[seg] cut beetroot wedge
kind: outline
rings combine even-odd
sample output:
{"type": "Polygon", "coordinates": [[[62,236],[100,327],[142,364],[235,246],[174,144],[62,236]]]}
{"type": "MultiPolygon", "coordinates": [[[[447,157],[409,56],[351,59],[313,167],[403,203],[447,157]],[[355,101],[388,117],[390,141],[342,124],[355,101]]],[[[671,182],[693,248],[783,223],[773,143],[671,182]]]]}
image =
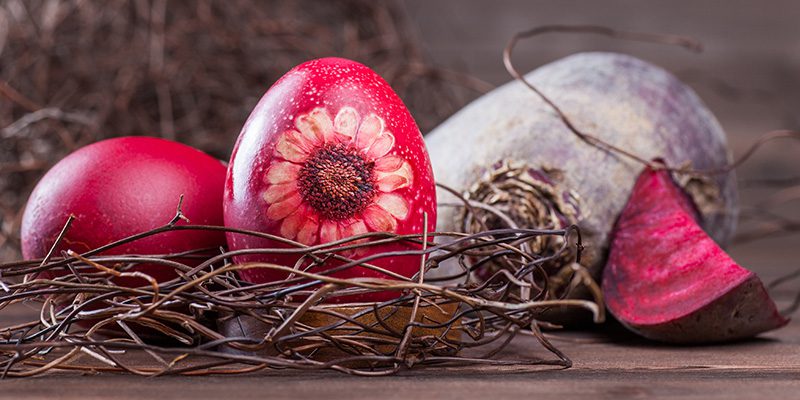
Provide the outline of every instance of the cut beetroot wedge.
{"type": "Polygon", "coordinates": [[[609,310],[623,324],[640,335],[653,340],[675,343],[700,343],[719,342],[747,338],[785,325],[789,321],[780,315],[759,278],[753,273],[738,265],[702,230],[697,221],[697,212],[691,200],[675,183],[668,171],[647,169],[639,176],[629,200],[617,222],[607,265],[604,270],[602,287],[609,310]]]}

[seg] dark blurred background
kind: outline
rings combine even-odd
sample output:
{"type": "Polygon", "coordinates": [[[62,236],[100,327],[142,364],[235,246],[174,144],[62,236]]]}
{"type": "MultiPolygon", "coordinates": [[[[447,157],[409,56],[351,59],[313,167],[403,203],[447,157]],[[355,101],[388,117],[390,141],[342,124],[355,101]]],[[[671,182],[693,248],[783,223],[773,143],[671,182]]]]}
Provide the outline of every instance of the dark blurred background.
{"type": "MultiPolygon", "coordinates": [[[[550,35],[521,43],[514,54],[518,69],[527,71],[573,52],[596,50],[626,52],[665,67],[698,91],[728,132],[733,153],[739,154],[762,133],[774,129],[800,129],[800,7],[796,1],[547,1],[407,0],[403,2],[359,0],[337,1],[164,1],[0,0],[0,214],[0,261],[17,257],[19,222],[24,201],[38,178],[65,154],[81,146],[106,137],[135,134],[163,136],[193,145],[226,160],[243,122],[263,92],[290,67],[310,58],[335,55],[355,59],[372,67],[391,84],[407,104],[425,133],[480,93],[510,80],[501,63],[502,47],[515,32],[543,24],[598,24],[620,29],[694,36],[705,44],[705,51],[699,55],[668,46],[616,41],[598,36],[567,34],[550,35]]],[[[766,237],[769,232],[799,229],[797,201],[800,195],[800,144],[787,141],[768,145],[739,170],[744,210],[740,232],[766,237]],[[779,215],[775,217],[764,216],[765,208],[779,215]]],[[[785,234],[734,246],[731,251],[746,265],[773,275],[797,267],[797,236],[785,234]]]]}

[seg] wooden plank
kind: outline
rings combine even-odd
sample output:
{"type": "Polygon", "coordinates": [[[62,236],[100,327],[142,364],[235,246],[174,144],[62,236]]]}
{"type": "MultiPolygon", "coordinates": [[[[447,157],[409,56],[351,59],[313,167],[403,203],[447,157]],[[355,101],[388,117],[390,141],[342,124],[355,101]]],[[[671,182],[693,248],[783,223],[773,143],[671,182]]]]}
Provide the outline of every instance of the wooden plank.
{"type": "Polygon", "coordinates": [[[23,380],[10,380],[2,383],[2,397],[19,399],[52,398],[74,399],[191,398],[201,399],[240,398],[328,398],[332,399],[417,398],[534,398],[541,399],[573,397],[586,394],[599,399],[624,397],[693,398],[723,399],[740,398],[791,398],[800,392],[800,369],[690,369],[658,370],[610,367],[605,369],[584,368],[579,366],[570,370],[531,372],[527,369],[420,370],[384,378],[349,377],[334,373],[276,373],[253,376],[188,378],[184,377],[165,377],[154,379],[114,375],[95,377],[61,375],[23,380]]]}
{"type": "MultiPolygon", "coordinates": [[[[572,369],[562,370],[551,367],[469,367],[433,368],[405,371],[396,376],[376,378],[349,377],[336,372],[271,371],[245,376],[207,377],[163,377],[151,379],[127,375],[106,374],[91,376],[65,372],[29,379],[10,379],[0,383],[0,397],[19,399],[53,398],[74,399],[116,399],[189,397],[199,399],[228,398],[234,392],[237,398],[301,398],[312,397],[360,399],[385,398],[506,398],[523,396],[541,399],[571,397],[585,394],[600,399],[625,397],[730,399],[762,396],[789,398],[800,393],[800,323],[795,321],[785,328],[754,340],[725,345],[679,347],[653,344],[615,329],[612,335],[598,333],[559,333],[555,342],[575,363],[572,369]]],[[[531,337],[519,337],[499,356],[504,357],[549,357],[531,337]]]]}

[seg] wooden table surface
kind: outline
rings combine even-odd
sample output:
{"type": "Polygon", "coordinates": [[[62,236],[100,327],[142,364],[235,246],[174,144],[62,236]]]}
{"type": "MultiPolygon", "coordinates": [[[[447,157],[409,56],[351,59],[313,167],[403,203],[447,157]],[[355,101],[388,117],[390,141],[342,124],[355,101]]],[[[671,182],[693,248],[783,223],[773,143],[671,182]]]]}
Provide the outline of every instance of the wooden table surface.
{"type": "MultiPolygon", "coordinates": [[[[375,378],[353,377],[334,372],[271,371],[244,376],[202,377],[172,377],[146,378],[117,374],[85,375],[63,372],[35,378],[11,379],[0,382],[0,398],[17,399],[128,399],[140,398],[243,399],[284,398],[369,399],[434,398],[438,399],[491,398],[563,399],[586,395],[593,399],[641,398],[720,399],[746,398],[800,399],[800,321],[794,321],[787,327],[754,340],[726,345],[686,347],[656,345],[622,334],[612,339],[593,333],[574,333],[555,343],[574,361],[574,367],[565,370],[548,367],[494,367],[434,368],[406,371],[394,376],[375,378]]],[[[514,342],[503,355],[548,356],[531,338],[523,337],[514,342]]]]}
{"type": "MultiPolygon", "coordinates": [[[[41,377],[0,381],[0,399],[170,399],[174,398],[207,399],[301,399],[305,398],[346,399],[402,399],[406,398],[465,399],[566,399],[585,395],[594,400],[627,398],[734,399],[800,399],[800,311],[788,326],[753,340],[723,345],[682,347],[655,344],[636,337],[613,325],[595,332],[558,332],[554,342],[573,362],[573,367],[565,370],[552,367],[483,367],[433,368],[404,371],[395,376],[375,378],[354,377],[335,372],[269,371],[243,376],[189,377],[170,376],[151,378],[115,374],[85,375],[68,372],[60,372],[41,377]]],[[[796,244],[796,239],[767,240],[732,248],[731,254],[744,265],[753,266],[767,282],[798,268],[797,262],[788,269],[785,264],[796,244]]],[[[531,338],[519,337],[500,356],[504,358],[553,358],[531,338]]],[[[800,290],[799,281],[781,287],[773,293],[780,307],[786,307],[800,290]]],[[[32,310],[17,308],[12,312],[0,312],[0,321],[5,324],[19,322],[32,316],[32,310]]]]}

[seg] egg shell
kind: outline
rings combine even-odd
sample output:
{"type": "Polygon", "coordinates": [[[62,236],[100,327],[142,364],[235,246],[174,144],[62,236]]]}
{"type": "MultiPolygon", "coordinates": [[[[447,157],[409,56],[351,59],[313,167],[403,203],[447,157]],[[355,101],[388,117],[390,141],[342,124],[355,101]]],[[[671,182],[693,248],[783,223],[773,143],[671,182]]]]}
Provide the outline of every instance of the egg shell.
{"type": "MultiPolygon", "coordinates": [[[[70,215],[76,217],[57,249],[56,256],[62,251],[71,250],[82,253],[121,239],[165,225],[175,216],[180,196],[184,196],[182,210],[192,224],[223,225],[222,196],[226,168],[222,162],[190,146],[154,137],[123,137],[101,141],[84,147],[68,155],[47,172],[32,192],[24,212],[21,229],[22,249],[24,257],[28,259],[44,258],[70,215]]],[[[194,230],[182,230],[162,233],[134,241],[106,251],[102,255],[137,254],[167,254],[202,248],[224,246],[225,238],[222,232],[194,230]]],[[[152,264],[141,264],[132,269],[150,275],[160,282],[176,276],[171,268],[152,264]]],[[[115,283],[125,286],[140,286],[148,283],[144,280],[136,278],[116,278],[115,283]]],[[[179,221],[177,225],[185,225],[186,221],[179,221]]]]}
{"type": "MultiPolygon", "coordinates": [[[[226,226],[275,234],[310,246],[368,231],[388,230],[398,234],[422,233],[426,213],[428,231],[434,231],[436,219],[435,185],[428,155],[419,129],[403,102],[381,77],[363,64],[339,58],[325,58],[306,62],[292,69],[271,87],[256,106],[243,127],[230,161],[225,190],[224,212],[226,226]],[[373,183],[364,190],[364,210],[356,203],[327,204],[320,200],[321,205],[312,204],[314,189],[299,181],[309,177],[300,171],[313,157],[320,157],[320,148],[339,143],[355,158],[375,167],[364,179],[373,183]],[[376,202],[398,204],[390,219],[374,206],[376,202]],[[391,161],[401,166],[393,173],[388,165],[391,161]],[[330,210],[322,211],[324,207],[333,207],[338,214],[333,218],[330,210]],[[281,170],[295,171],[275,178],[281,170]],[[297,195],[305,187],[306,194],[297,195]]],[[[420,259],[417,255],[377,259],[373,264],[409,277],[419,270],[420,259]]],[[[228,242],[230,249],[287,247],[276,241],[229,233],[228,242]]],[[[269,262],[293,267],[298,256],[261,254],[235,257],[236,262],[269,262]]],[[[287,274],[263,269],[241,271],[242,279],[256,283],[284,280],[287,274]]],[[[329,299],[333,302],[350,301],[374,301],[397,297],[399,293],[382,292],[368,295],[329,299]]],[[[419,248],[407,244],[396,244],[364,249],[351,256],[363,257],[378,252],[419,248]]],[[[360,266],[334,274],[338,277],[389,277],[360,266]]],[[[339,264],[331,261],[323,267],[309,270],[315,273],[339,264]]]]}

